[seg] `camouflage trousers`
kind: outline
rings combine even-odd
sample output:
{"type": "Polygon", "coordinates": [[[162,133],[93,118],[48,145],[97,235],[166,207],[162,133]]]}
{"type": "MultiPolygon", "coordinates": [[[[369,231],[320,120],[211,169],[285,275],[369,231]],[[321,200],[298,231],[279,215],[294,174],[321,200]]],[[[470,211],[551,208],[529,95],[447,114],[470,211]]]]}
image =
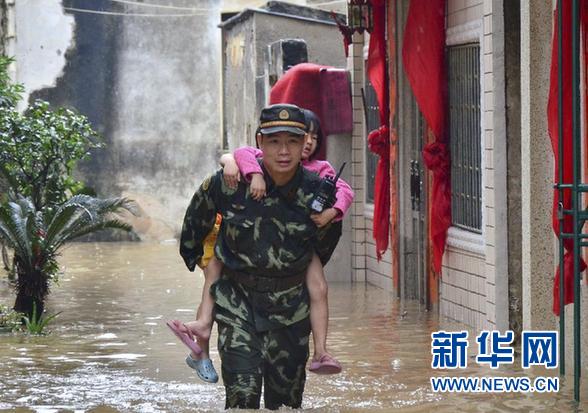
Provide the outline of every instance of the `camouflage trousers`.
{"type": "Polygon", "coordinates": [[[297,323],[280,328],[256,333],[253,325],[241,319],[237,319],[230,324],[217,319],[218,329],[218,349],[222,364],[222,375],[226,392],[226,408],[260,408],[262,381],[264,388],[264,403],[266,409],[278,409],[281,405],[297,408],[301,406],[306,376],[305,366],[309,356],[309,346],[310,322],[308,317],[297,323]]]}

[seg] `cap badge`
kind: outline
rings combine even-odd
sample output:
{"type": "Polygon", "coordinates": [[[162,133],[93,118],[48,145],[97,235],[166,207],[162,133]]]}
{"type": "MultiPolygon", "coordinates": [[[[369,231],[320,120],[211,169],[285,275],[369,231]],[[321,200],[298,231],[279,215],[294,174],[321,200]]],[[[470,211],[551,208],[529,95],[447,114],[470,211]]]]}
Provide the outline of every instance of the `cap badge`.
{"type": "Polygon", "coordinates": [[[288,111],[285,109],[284,109],[280,111],[278,115],[279,119],[284,120],[290,119],[289,118],[290,116],[288,111]]]}

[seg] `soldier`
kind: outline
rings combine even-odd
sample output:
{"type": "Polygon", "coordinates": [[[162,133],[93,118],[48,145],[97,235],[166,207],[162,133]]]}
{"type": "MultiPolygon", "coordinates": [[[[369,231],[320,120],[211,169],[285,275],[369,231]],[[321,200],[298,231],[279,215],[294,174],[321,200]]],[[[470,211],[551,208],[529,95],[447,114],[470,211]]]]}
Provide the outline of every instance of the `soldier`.
{"type": "Polygon", "coordinates": [[[185,216],[179,251],[188,267],[192,272],[202,256],[204,239],[213,227],[217,211],[223,216],[214,255],[224,264],[222,276],[210,289],[215,301],[215,320],[218,326],[218,345],[226,394],[226,408],[259,408],[263,381],[265,408],[276,409],[283,405],[297,408],[301,405],[305,379],[305,367],[309,354],[308,345],[310,329],[309,314],[309,296],[305,284],[305,273],[315,251],[325,266],[341,235],[341,222],[318,229],[311,219],[309,205],[319,181],[318,176],[302,168],[300,164],[305,132],[304,113],[295,105],[278,104],[263,109],[260,118],[260,132],[256,137],[263,154],[261,165],[266,183],[266,197],[260,202],[253,199],[246,184],[241,182],[235,190],[225,184],[221,171],[206,179],[193,197],[185,216]]]}

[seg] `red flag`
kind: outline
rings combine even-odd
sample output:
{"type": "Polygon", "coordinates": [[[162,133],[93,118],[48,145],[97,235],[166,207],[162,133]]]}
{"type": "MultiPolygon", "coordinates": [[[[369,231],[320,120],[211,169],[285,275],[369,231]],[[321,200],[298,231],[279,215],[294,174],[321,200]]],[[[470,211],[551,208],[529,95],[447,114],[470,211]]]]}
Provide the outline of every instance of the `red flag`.
{"type": "MultiPolygon", "coordinates": [[[[563,180],[560,184],[569,184],[573,182],[573,157],[572,148],[573,144],[572,129],[572,44],[572,14],[571,1],[563,1],[562,19],[563,34],[562,39],[563,46],[562,54],[563,96],[563,147],[562,172],[563,180]]],[[[552,44],[552,55],[550,77],[550,85],[547,108],[548,124],[548,129],[555,160],[554,181],[559,182],[559,172],[558,165],[559,159],[558,84],[558,60],[559,38],[557,27],[558,9],[555,10],[554,17],[552,44]]],[[[565,238],[564,245],[566,251],[564,257],[564,305],[574,302],[574,277],[573,240],[565,238]]],[[[559,316],[561,306],[559,295],[559,287],[560,273],[559,266],[554,277],[553,298],[553,312],[559,316]]],[[[558,189],[554,190],[552,213],[552,223],[555,234],[559,236],[560,225],[558,218],[558,189]]],[[[572,193],[570,189],[564,189],[562,200],[564,209],[572,209],[572,193]]],[[[587,28],[587,1],[582,1],[582,31],[585,39],[587,28]]],[[[567,233],[573,232],[573,217],[565,214],[563,222],[563,231],[567,233]]],[[[585,262],[580,258],[580,272],[586,268],[585,262]]]]}
{"type": "Polygon", "coordinates": [[[429,235],[433,250],[432,264],[435,272],[440,273],[443,254],[445,249],[447,231],[451,223],[450,155],[447,143],[446,124],[446,99],[447,89],[445,59],[445,0],[412,0],[409,8],[402,49],[404,67],[416,101],[436,141],[425,146],[423,153],[424,164],[433,172],[433,181],[429,235]]]}
{"type": "Polygon", "coordinates": [[[370,37],[367,66],[367,75],[375,91],[378,101],[381,127],[369,133],[368,138],[368,146],[372,152],[378,154],[379,158],[376,172],[375,183],[373,231],[373,236],[376,242],[377,259],[380,260],[388,245],[390,218],[390,150],[388,94],[386,72],[386,49],[385,28],[386,2],[382,0],[372,0],[373,19],[374,25],[370,37]]]}

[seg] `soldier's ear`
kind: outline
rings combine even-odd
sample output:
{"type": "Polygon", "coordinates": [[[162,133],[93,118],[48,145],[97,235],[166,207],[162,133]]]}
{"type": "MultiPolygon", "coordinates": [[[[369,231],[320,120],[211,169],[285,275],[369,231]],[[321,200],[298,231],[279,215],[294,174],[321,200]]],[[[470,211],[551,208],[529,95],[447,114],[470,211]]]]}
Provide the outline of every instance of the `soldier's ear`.
{"type": "Polygon", "coordinates": [[[258,149],[261,148],[263,136],[261,133],[257,133],[256,136],[256,145],[258,149]]]}

